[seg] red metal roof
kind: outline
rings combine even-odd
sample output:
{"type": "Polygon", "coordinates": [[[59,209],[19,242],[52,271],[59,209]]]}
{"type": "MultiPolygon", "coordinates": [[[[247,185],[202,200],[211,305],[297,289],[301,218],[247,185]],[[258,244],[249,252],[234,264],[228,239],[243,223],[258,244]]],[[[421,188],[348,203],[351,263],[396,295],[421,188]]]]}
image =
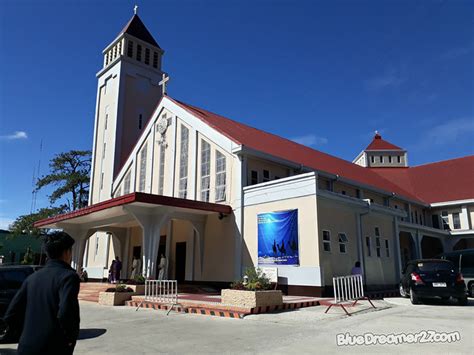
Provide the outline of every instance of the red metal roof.
{"type": "Polygon", "coordinates": [[[381,138],[383,137],[378,133],[376,133],[372,141],[367,147],[365,150],[398,150],[402,151],[403,149],[381,138]]]}
{"type": "Polygon", "coordinates": [[[249,148],[317,170],[344,177],[350,180],[374,187],[386,191],[388,194],[393,192],[397,194],[413,200],[419,200],[415,195],[379,175],[374,172],[345,160],[327,154],[278,136],[229,119],[211,112],[185,103],[171,98],[168,95],[167,98],[203,121],[235,142],[249,148]]]}
{"type": "Polygon", "coordinates": [[[74,211],[49,218],[38,221],[33,226],[40,229],[41,227],[73,218],[86,215],[113,207],[125,205],[137,202],[166,206],[178,207],[182,208],[199,210],[227,214],[232,214],[232,208],[227,205],[211,203],[172,197],[135,192],[105,201],[74,211]]]}
{"type": "Polygon", "coordinates": [[[431,203],[470,199],[474,198],[474,155],[464,157],[402,169],[398,168],[369,168],[373,171],[411,193],[427,203],[431,203]]]}

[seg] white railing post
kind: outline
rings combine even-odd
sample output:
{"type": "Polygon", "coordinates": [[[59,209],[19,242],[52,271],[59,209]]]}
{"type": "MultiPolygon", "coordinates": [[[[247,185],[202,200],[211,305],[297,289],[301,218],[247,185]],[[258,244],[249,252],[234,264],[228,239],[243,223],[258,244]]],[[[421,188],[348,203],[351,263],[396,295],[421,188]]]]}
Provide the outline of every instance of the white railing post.
{"type": "Polygon", "coordinates": [[[355,301],[364,297],[363,284],[362,275],[350,275],[348,276],[333,277],[334,302],[339,303],[349,301],[355,301]]]}

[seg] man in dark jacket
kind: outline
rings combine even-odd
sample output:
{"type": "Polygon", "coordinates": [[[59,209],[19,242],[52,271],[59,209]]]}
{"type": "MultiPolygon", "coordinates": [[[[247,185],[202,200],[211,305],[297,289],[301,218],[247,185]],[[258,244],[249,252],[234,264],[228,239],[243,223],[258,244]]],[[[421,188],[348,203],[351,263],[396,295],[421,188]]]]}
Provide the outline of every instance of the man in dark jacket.
{"type": "Polygon", "coordinates": [[[8,326],[13,329],[20,329],[21,333],[18,348],[18,354],[72,354],[75,346],[79,331],[79,312],[78,295],[80,284],[79,276],[70,265],[72,258],[72,247],[74,240],[67,234],[63,232],[56,232],[45,237],[45,249],[49,259],[45,267],[27,278],[9,306],[4,319],[8,326]]]}

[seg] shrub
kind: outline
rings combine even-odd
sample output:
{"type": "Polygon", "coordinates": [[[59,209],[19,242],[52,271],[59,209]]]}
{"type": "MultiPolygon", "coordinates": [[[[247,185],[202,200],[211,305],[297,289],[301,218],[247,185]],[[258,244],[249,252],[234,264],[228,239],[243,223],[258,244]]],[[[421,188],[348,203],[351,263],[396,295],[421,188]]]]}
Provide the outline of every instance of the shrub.
{"type": "Polygon", "coordinates": [[[120,284],[115,287],[108,288],[105,292],[133,292],[133,290],[129,287],[128,287],[124,284],[120,284]]]}
{"type": "Polygon", "coordinates": [[[231,284],[231,289],[240,290],[256,291],[263,290],[267,290],[271,289],[271,283],[268,277],[258,268],[247,268],[242,279],[235,282],[231,284]]]}
{"type": "Polygon", "coordinates": [[[133,279],[128,280],[127,283],[133,285],[140,285],[145,284],[145,280],[146,280],[144,276],[140,275],[136,275],[133,279]]]}

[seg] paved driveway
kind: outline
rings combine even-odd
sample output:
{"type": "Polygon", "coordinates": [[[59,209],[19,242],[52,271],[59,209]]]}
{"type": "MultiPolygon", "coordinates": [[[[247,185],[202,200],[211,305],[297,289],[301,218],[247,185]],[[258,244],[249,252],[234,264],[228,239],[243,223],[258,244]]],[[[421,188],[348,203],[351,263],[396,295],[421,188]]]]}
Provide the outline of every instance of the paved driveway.
{"type": "MultiPolygon", "coordinates": [[[[419,354],[448,353],[473,354],[474,314],[474,300],[470,299],[469,305],[465,307],[449,304],[411,305],[407,299],[394,299],[390,301],[376,301],[377,310],[371,310],[365,305],[358,307],[355,314],[350,317],[344,316],[340,309],[332,309],[329,314],[324,314],[325,307],[320,306],[289,312],[247,316],[244,320],[172,313],[166,317],[165,312],[142,309],[136,311],[129,307],[119,307],[109,308],[86,302],[81,303],[81,326],[83,339],[78,342],[75,354],[140,354],[163,353],[189,354],[202,353],[265,353],[269,354],[310,353],[415,353],[419,354]],[[416,333],[429,330],[440,332],[459,332],[460,340],[449,343],[343,346],[336,346],[336,334],[347,333],[351,335],[373,334],[416,333]]],[[[0,349],[0,353],[13,353],[14,346],[2,345],[0,349]]]]}

